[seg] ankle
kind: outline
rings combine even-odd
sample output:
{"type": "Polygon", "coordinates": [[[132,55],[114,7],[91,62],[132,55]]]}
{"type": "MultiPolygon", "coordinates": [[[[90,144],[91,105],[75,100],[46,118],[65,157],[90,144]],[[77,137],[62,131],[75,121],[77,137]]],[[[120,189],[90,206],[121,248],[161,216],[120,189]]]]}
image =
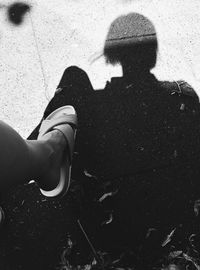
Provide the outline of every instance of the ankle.
{"type": "Polygon", "coordinates": [[[27,146],[28,144],[30,162],[29,162],[31,165],[29,169],[29,170],[32,180],[37,180],[37,181],[45,174],[49,167],[49,156],[51,155],[52,151],[51,147],[47,142],[43,141],[35,141],[37,140],[29,141],[27,139],[27,146]]]}

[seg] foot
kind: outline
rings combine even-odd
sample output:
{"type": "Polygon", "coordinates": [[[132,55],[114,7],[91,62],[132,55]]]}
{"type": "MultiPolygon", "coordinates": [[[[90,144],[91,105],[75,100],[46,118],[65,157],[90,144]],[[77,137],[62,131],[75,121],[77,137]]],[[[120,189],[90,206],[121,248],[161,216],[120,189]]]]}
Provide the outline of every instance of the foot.
{"type": "Polygon", "coordinates": [[[61,165],[65,151],[68,151],[66,139],[65,138],[61,131],[57,130],[51,130],[53,131],[47,133],[39,140],[43,145],[47,152],[48,159],[46,161],[46,166],[44,166],[44,170],[41,175],[39,181],[38,181],[40,188],[47,191],[52,190],[58,185],[60,177],[60,171],[61,165]]]}

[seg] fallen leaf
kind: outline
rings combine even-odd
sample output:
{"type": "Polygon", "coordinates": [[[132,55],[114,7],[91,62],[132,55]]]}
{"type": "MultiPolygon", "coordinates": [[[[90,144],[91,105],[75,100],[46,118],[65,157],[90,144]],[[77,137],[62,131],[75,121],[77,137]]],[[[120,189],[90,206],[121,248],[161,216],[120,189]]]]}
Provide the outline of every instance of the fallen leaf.
{"type": "Polygon", "coordinates": [[[84,170],[85,177],[86,175],[87,177],[97,179],[97,177],[91,174],[86,170],[84,170]]]}
{"type": "Polygon", "coordinates": [[[105,221],[100,225],[106,225],[110,224],[113,220],[113,213],[110,213],[109,218],[109,219],[105,221]]]}
{"type": "Polygon", "coordinates": [[[117,195],[118,190],[114,190],[116,191],[106,193],[100,197],[101,198],[97,201],[101,202],[107,198],[107,197],[111,197],[115,195],[116,193],[117,195]]]}
{"type": "Polygon", "coordinates": [[[182,256],[183,251],[172,251],[174,252],[170,252],[169,257],[171,259],[173,259],[179,257],[181,254],[182,256]]]}
{"type": "Polygon", "coordinates": [[[162,246],[163,247],[164,247],[170,242],[171,242],[173,236],[176,230],[176,228],[172,230],[169,235],[167,235],[166,239],[163,241],[162,246]]]}
{"type": "Polygon", "coordinates": [[[194,212],[197,217],[199,215],[200,205],[200,199],[199,199],[195,201],[194,206],[194,212]]]}

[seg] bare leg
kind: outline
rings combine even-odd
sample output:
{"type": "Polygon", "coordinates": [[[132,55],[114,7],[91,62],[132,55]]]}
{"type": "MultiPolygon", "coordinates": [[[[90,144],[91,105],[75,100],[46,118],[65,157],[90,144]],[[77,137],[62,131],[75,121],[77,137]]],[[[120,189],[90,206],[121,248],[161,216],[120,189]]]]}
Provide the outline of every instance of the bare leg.
{"type": "Polygon", "coordinates": [[[0,190],[15,186],[19,184],[23,184],[31,180],[35,180],[40,182],[41,187],[47,190],[52,189],[56,186],[59,178],[60,168],[60,162],[61,162],[63,153],[66,149],[66,142],[64,136],[57,130],[48,133],[44,136],[42,140],[37,140],[33,141],[25,140],[13,129],[9,126],[1,121],[0,122],[0,190]]]}

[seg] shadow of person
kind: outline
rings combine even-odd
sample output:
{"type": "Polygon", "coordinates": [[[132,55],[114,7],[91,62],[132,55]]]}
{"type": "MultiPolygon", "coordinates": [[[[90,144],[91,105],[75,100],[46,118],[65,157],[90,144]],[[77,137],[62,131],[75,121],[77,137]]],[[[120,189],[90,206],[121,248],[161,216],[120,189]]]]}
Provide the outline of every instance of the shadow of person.
{"type": "MultiPolygon", "coordinates": [[[[171,82],[158,80],[151,72],[156,63],[158,45],[156,32],[152,22],[141,14],[131,13],[117,18],[111,25],[105,43],[104,52],[107,62],[112,64],[121,63],[123,71],[123,76],[118,78],[112,78],[103,91],[89,91],[93,94],[83,95],[78,95],[68,88],[71,79],[77,83],[74,68],[62,78],[59,86],[62,90],[57,92],[48,106],[44,114],[44,118],[59,106],[72,105],[76,109],[78,117],[78,126],[72,172],[73,179],[80,187],[83,195],[79,201],[81,208],[80,219],[85,225],[98,249],[119,257],[128,250],[128,257],[132,252],[136,255],[137,261],[132,254],[133,262],[129,267],[138,266],[138,269],[149,269],[154,267],[156,262],[161,260],[171,248],[170,244],[162,250],[163,241],[172,229],[189,222],[188,231],[183,230],[183,234],[194,233],[192,226],[196,223],[192,203],[199,198],[200,158],[199,154],[200,142],[200,108],[197,95],[191,87],[183,81],[171,82]]],[[[175,250],[186,250],[185,241],[180,242],[175,230],[172,241],[175,250]]],[[[32,137],[36,136],[39,126],[32,137]]],[[[58,224],[63,221],[59,219],[58,224]]]]}

